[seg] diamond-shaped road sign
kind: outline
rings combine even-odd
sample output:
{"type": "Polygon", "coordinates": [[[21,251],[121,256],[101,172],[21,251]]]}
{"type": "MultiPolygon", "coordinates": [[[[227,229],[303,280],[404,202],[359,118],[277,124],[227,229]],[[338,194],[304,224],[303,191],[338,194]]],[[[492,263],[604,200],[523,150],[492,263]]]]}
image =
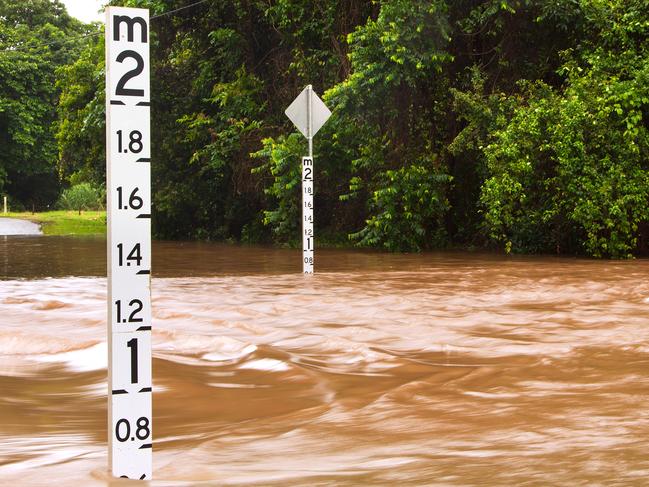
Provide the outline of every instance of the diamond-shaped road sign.
{"type": "Polygon", "coordinates": [[[303,135],[308,138],[314,136],[325,123],[331,115],[331,112],[309,85],[301,92],[286,110],[285,113],[303,135]],[[309,112],[311,116],[310,132],[309,129],[309,112]],[[309,95],[311,100],[309,105],[309,95]]]}

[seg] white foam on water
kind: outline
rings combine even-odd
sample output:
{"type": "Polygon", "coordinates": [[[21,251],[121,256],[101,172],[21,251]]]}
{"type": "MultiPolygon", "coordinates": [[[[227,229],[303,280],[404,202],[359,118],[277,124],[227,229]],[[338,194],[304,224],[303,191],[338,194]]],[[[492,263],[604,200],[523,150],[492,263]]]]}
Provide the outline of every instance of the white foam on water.
{"type": "Polygon", "coordinates": [[[493,393],[474,391],[464,391],[463,394],[469,396],[482,398],[489,399],[498,399],[515,398],[520,396],[520,394],[512,393],[493,393]]]}
{"type": "Polygon", "coordinates": [[[207,383],[211,387],[219,388],[238,389],[249,389],[268,388],[272,386],[268,385],[247,384],[233,383],[207,383]]]}
{"type": "Polygon", "coordinates": [[[375,469],[381,469],[400,466],[409,464],[421,461],[421,459],[416,457],[389,457],[391,458],[386,458],[371,460],[363,463],[362,465],[364,468],[375,469]]]}
{"type": "Polygon", "coordinates": [[[242,369],[246,369],[266,371],[279,372],[286,371],[290,369],[289,365],[282,361],[268,358],[264,358],[250,361],[243,364],[238,368],[242,369]]]}
{"type": "Polygon", "coordinates": [[[107,342],[100,342],[88,348],[49,355],[41,355],[34,357],[35,361],[43,363],[63,363],[69,368],[76,372],[88,372],[105,369],[107,368],[107,342]]]}

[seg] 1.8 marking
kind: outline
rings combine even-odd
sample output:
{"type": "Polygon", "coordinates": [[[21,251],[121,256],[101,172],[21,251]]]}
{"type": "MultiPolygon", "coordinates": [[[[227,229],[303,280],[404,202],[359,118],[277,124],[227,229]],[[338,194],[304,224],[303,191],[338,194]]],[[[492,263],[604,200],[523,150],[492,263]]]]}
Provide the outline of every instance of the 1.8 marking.
{"type": "Polygon", "coordinates": [[[143,149],[142,137],[142,133],[137,130],[131,131],[129,135],[128,150],[123,146],[123,130],[117,130],[118,142],[118,153],[126,153],[129,151],[133,153],[140,153],[143,149]]]}

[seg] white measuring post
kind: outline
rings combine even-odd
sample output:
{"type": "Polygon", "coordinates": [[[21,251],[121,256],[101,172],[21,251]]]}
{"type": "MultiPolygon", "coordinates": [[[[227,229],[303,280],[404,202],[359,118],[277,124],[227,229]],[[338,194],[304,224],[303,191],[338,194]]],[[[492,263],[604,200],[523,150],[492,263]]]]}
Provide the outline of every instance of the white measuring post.
{"type": "Polygon", "coordinates": [[[7,196],[5,196],[3,197],[4,209],[4,214],[7,214],[8,212],[7,200],[7,196]]]}
{"type": "Polygon", "coordinates": [[[330,117],[331,113],[309,84],[298,96],[284,112],[287,116],[307,139],[309,156],[302,158],[302,206],[303,274],[314,274],[315,254],[314,203],[314,181],[313,137],[330,117]]]}
{"type": "Polygon", "coordinates": [[[314,274],[314,245],[315,247],[313,204],[314,189],[313,180],[313,157],[302,157],[302,229],[303,251],[303,274],[314,274]]]}
{"type": "Polygon", "coordinates": [[[150,107],[149,10],[108,6],[106,10],[106,109],[108,253],[108,440],[109,467],[115,477],[150,480],[152,476],[152,417],[151,294],[150,285],[151,271],[150,107]]]}

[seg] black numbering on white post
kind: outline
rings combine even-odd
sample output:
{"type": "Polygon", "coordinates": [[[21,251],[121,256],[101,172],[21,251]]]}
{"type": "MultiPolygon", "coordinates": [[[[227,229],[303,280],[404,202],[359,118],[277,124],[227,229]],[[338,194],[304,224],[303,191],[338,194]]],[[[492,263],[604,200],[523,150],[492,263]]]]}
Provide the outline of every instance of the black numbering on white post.
{"type": "Polygon", "coordinates": [[[149,12],[145,9],[107,7],[106,12],[106,103],[108,251],[109,381],[109,464],[114,477],[152,480],[152,452],[153,440],[151,350],[151,302],[150,289],[151,267],[151,207],[150,168],[151,156],[150,101],[149,12]]]}

